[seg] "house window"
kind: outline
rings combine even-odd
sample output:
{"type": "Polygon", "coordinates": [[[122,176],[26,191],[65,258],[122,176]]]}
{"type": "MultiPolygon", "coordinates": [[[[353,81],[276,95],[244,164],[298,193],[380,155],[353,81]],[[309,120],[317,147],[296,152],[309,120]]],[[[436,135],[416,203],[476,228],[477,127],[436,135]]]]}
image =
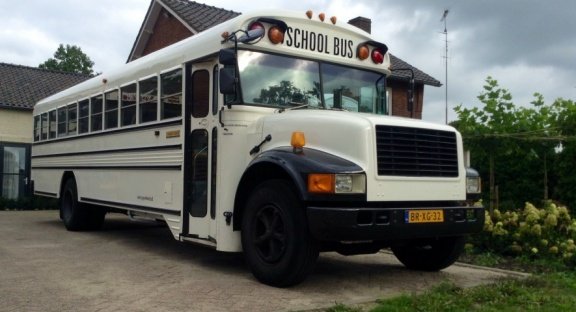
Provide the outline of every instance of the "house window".
{"type": "Polygon", "coordinates": [[[17,199],[27,194],[30,169],[30,146],[27,144],[13,144],[8,143],[4,144],[0,144],[0,197],[8,199],[17,199]]]}

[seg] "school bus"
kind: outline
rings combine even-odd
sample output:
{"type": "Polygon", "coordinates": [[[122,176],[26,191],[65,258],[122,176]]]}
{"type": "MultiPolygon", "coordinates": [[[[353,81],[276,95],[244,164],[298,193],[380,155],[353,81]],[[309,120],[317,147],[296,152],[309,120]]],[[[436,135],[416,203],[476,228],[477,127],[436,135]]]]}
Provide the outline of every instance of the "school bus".
{"type": "Polygon", "coordinates": [[[35,195],[59,198],[61,219],[69,231],[100,229],[107,213],[118,212],[165,221],[175,239],[202,244],[226,252],[242,252],[257,280],[280,288],[300,283],[312,270],[320,251],[334,251],[347,255],[373,253],[388,247],[406,267],[419,270],[440,270],[454,263],[462,249],[465,235],[482,230],[485,210],[468,203],[480,190],[479,176],[465,166],[462,137],[450,126],[391,116],[385,81],[391,72],[388,47],[357,28],[312,14],[274,10],[244,14],[194,36],[91,79],[39,102],[34,108],[34,142],[32,150],[32,176],[35,195]]]}

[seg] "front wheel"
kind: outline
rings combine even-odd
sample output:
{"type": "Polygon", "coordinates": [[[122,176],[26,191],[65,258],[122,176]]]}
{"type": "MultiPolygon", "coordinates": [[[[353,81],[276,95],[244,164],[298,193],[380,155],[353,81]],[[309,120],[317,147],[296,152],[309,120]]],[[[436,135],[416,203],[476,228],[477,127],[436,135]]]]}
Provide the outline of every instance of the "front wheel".
{"type": "Polygon", "coordinates": [[[397,259],[409,269],[425,271],[436,271],[441,270],[451,265],[457,260],[463,249],[465,241],[464,237],[447,237],[443,238],[420,240],[412,241],[405,244],[393,246],[392,250],[397,259]]]}
{"type": "Polygon", "coordinates": [[[270,180],[259,185],[249,197],[242,219],[242,244],[246,260],[250,267],[254,276],[260,281],[271,286],[286,287],[300,283],[309,273],[313,268],[318,256],[318,248],[310,236],[304,208],[287,181],[279,180],[270,180]]]}

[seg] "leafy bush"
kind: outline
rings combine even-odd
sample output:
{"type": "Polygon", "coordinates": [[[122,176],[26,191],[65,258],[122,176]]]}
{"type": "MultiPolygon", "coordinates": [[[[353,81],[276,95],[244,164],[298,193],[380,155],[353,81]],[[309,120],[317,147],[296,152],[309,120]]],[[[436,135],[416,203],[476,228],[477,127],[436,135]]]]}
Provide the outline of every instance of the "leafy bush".
{"type": "Polygon", "coordinates": [[[473,251],[492,252],[503,255],[516,256],[525,256],[533,258],[560,258],[570,265],[576,265],[576,220],[572,219],[570,212],[566,206],[560,206],[548,201],[540,210],[532,204],[527,202],[524,209],[512,210],[503,213],[495,209],[492,215],[486,212],[486,219],[483,232],[472,237],[466,247],[467,251],[473,251]]]}

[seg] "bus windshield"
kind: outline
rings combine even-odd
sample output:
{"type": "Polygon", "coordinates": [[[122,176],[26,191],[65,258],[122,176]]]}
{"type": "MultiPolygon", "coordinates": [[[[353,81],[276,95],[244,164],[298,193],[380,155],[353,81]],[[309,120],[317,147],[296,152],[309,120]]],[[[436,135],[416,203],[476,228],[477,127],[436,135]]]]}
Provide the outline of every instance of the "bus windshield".
{"type": "Polygon", "coordinates": [[[239,51],[238,60],[244,102],[250,104],[283,108],[298,107],[341,110],[386,115],[385,75],[379,73],[337,65],[251,51],[239,51]]]}

